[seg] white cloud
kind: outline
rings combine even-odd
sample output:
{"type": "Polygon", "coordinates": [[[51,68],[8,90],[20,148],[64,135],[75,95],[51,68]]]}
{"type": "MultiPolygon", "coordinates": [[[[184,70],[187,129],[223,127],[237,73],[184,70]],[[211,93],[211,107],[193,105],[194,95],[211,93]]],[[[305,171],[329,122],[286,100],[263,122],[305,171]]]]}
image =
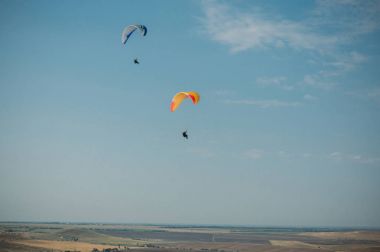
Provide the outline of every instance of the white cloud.
{"type": "Polygon", "coordinates": [[[234,94],[234,91],[224,89],[222,90],[218,90],[214,93],[218,96],[228,96],[234,94]]]}
{"type": "Polygon", "coordinates": [[[303,100],[312,101],[318,100],[319,99],[315,96],[313,96],[309,94],[305,94],[303,98],[305,99],[303,100]]]}
{"type": "Polygon", "coordinates": [[[333,55],[332,59],[324,64],[328,67],[328,70],[324,70],[320,71],[320,76],[323,77],[333,77],[342,75],[354,69],[359,65],[366,61],[368,57],[362,54],[355,51],[352,51],[347,54],[333,55]]]}
{"type": "Polygon", "coordinates": [[[226,4],[215,1],[203,1],[203,8],[205,16],[202,20],[203,27],[208,35],[214,40],[222,44],[229,46],[232,52],[237,52],[247,50],[247,49],[268,47],[271,48],[276,47],[280,48],[284,47],[288,47],[296,49],[303,49],[321,52],[333,46],[337,43],[338,38],[334,36],[320,34],[310,29],[308,25],[301,22],[295,22],[290,20],[278,18],[272,16],[265,16],[263,12],[255,10],[246,11],[237,10],[226,4]]]}
{"type": "Polygon", "coordinates": [[[256,79],[256,83],[261,86],[266,87],[267,87],[271,86],[280,88],[286,90],[293,90],[294,88],[295,87],[286,83],[287,79],[285,76],[274,76],[272,77],[260,77],[256,79]]]}
{"type": "Polygon", "coordinates": [[[313,155],[310,153],[303,153],[302,156],[304,158],[311,158],[313,155]]]}
{"type": "Polygon", "coordinates": [[[333,161],[339,163],[341,162],[367,165],[380,164],[380,157],[371,157],[366,155],[358,154],[350,154],[338,151],[327,154],[321,154],[305,152],[304,153],[290,152],[283,150],[275,151],[277,150],[265,150],[254,148],[244,151],[242,154],[244,157],[255,160],[259,159],[266,158],[281,160],[288,159],[286,160],[303,159],[312,159],[310,158],[321,160],[329,161],[333,161]]]}
{"type": "Polygon", "coordinates": [[[359,163],[366,164],[371,164],[378,163],[380,160],[380,158],[371,157],[367,157],[360,155],[356,154],[354,155],[350,155],[349,154],[348,159],[359,163]]]}
{"type": "Polygon", "coordinates": [[[291,157],[291,154],[285,151],[282,150],[277,152],[278,157],[283,158],[287,158],[291,157]]]}
{"type": "Polygon", "coordinates": [[[249,158],[252,159],[256,160],[262,158],[264,154],[264,151],[259,149],[253,149],[255,148],[247,150],[243,154],[244,156],[249,158]]]}
{"type": "Polygon", "coordinates": [[[202,27],[206,34],[213,40],[228,47],[230,51],[235,53],[251,49],[270,48],[291,48],[295,51],[304,51],[309,53],[309,62],[313,62],[314,67],[319,69],[311,73],[305,74],[296,81],[296,85],[287,85],[282,77],[264,77],[256,79],[259,85],[274,86],[287,90],[291,90],[297,86],[318,88],[326,90],[330,90],[338,84],[337,78],[355,69],[366,61],[368,57],[359,52],[350,50],[348,46],[356,43],[360,36],[373,32],[380,28],[380,1],[372,0],[363,1],[357,0],[322,0],[316,1],[313,9],[305,13],[306,18],[297,21],[274,14],[258,8],[249,8],[241,9],[232,7],[231,2],[215,1],[202,1],[202,8],[204,12],[204,16],[201,20],[202,27]]]}
{"type": "Polygon", "coordinates": [[[334,152],[329,154],[329,158],[339,161],[343,159],[343,154],[339,152],[334,152]]]}
{"type": "Polygon", "coordinates": [[[373,88],[365,90],[356,90],[345,92],[345,94],[350,96],[362,99],[376,102],[380,102],[380,87],[376,87],[374,88],[373,88]]]}
{"type": "Polygon", "coordinates": [[[359,0],[318,0],[310,18],[309,24],[320,27],[328,27],[334,30],[336,34],[339,34],[340,42],[344,43],[357,36],[372,32],[378,28],[380,17],[378,14],[380,10],[380,2],[375,0],[365,0],[367,1],[359,0]]]}
{"type": "Polygon", "coordinates": [[[343,45],[350,42],[357,36],[372,32],[379,28],[380,18],[378,14],[380,11],[380,1],[340,0],[321,0],[316,2],[315,8],[310,11],[309,17],[299,21],[294,21],[272,14],[267,14],[262,10],[256,8],[241,10],[233,7],[226,2],[216,1],[203,1],[202,6],[205,16],[201,20],[204,29],[211,39],[226,45],[230,47],[231,51],[236,52],[254,48],[272,47],[290,47],[296,49],[300,49],[311,50],[323,53],[334,48],[339,45],[343,45]]]}
{"type": "Polygon", "coordinates": [[[371,99],[375,100],[380,101],[380,88],[376,88],[372,89],[367,92],[367,96],[371,99]]]}
{"type": "Polygon", "coordinates": [[[326,90],[330,90],[331,89],[337,85],[337,83],[325,78],[320,74],[322,73],[318,73],[314,74],[310,74],[304,75],[303,79],[299,84],[299,85],[304,86],[322,89],[326,90]]]}
{"type": "Polygon", "coordinates": [[[350,154],[339,152],[333,152],[328,155],[328,159],[329,158],[336,161],[341,162],[343,161],[350,162],[365,164],[372,164],[380,162],[380,158],[378,157],[372,157],[366,156],[359,154],[350,154]]]}
{"type": "Polygon", "coordinates": [[[243,156],[244,156],[251,159],[260,159],[266,157],[272,159],[282,159],[297,158],[301,156],[284,150],[274,151],[265,150],[253,148],[251,149],[249,149],[243,152],[243,156]]]}
{"type": "Polygon", "coordinates": [[[260,100],[251,99],[249,100],[226,100],[225,103],[230,104],[250,105],[259,107],[260,108],[270,108],[289,107],[295,107],[301,105],[301,103],[299,102],[293,102],[277,100],[278,99],[260,100]]]}
{"type": "Polygon", "coordinates": [[[331,52],[322,59],[318,60],[320,61],[315,64],[320,64],[321,69],[317,72],[310,74],[304,75],[303,80],[298,83],[301,86],[306,87],[310,87],[327,90],[330,90],[339,84],[338,83],[337,78],[357,68],[361,64],[367,61],[368,57],[358,52],[355,51],[351,51],[347,53],[339,53],[331,52]]]}

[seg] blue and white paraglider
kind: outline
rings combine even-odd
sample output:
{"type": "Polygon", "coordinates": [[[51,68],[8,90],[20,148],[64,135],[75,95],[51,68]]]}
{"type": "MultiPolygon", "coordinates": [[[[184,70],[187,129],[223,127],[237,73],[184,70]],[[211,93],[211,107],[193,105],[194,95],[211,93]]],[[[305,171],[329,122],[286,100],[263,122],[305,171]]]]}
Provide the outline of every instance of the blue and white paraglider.
{"type": "MultiPolygon", "coordinates": [[[[146,26],[139,24],[133,24],[124,28],[122,34],[121,38],[122,44],[126,44],[127,41],[132,34],[137,30],[139,30],[141,35],[144,36],[147,34],[147,30],[146,26]]],[[[137,58],[135,58],[133,62],[135,63],[133,64],[139,64],[139,62],[137,58]]]]}
{"type": "Polygon", "coordinates": [[[137,29],[140,30],[141,35],[144,36],[146,35],[147,31],[147,30],[146,26],[139,24],[132,24],[134,25],[130,25],[124,28],[124,31],[123,29],[121,40],[123,44],[127,44],[126,43],[129,38],[137,29]]]}

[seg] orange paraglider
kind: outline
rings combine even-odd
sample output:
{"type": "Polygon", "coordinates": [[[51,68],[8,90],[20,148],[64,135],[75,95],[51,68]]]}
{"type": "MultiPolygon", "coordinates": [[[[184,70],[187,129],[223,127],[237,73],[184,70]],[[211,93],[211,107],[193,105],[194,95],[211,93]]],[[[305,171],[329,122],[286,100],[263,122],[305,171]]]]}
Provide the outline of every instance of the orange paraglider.
{"type": "Polygon", "coordinates": [[[196,92],[194,91],[191,91],[187,92],[179,92],[173,96],[170,107],[171,112],[174,112],[182,102],[183,100],[188,98],[191,99],[194,104],[196,104],[198,103],[200,99],[200,95],[196,92]]]}

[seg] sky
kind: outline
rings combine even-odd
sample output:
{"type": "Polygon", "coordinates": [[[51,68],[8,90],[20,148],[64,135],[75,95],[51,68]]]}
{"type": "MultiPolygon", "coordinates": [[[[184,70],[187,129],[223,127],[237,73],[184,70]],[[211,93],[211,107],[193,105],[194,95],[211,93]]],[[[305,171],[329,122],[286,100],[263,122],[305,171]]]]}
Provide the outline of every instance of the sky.
{"type": "Polygon", "coordinates": [[[172,0],[148,1],[0,0],[0,221],[52,221],[278,226],[363,227],[380,227],[380,72],[380,2],[348,0],[326,1],[220,1],[172,0]],[[176,92],[193,90],[199,92],[201,98],[197,106],[185,100],[176,112],[170,112],[170,100],[176,92]],[[124,46],[121,42],[121,32],[128,24],[144,24],[149,31],[145,37],[135,32],[124,46]],[[181,132],[188,130],[189,140],[183,139],[181,132]],[[139,58],[140,65],[133,64],[134,58],[139,58]]]}

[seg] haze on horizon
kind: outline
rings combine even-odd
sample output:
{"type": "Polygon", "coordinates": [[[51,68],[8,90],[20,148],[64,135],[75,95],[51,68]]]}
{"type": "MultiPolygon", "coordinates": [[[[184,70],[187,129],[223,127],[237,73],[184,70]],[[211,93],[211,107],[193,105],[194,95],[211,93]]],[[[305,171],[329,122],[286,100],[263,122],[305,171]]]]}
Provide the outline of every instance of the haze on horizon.
{"type": "Polygon", "coordinates": [[[0,221],[39,221],[239,225],[272,226],[380,227],[380,72],[380,1],[215,1],[96,1],[0,0],[0,221]],[[169,109],[170,101],[175,92],[197,90],[202,98],[196,106],[183,106],[172,114],[169,109]],[[145,24],[149,30],[145,38],[135,33],[124,47],[119,40],[124,26],[134,23],[145,24]],[[180,136],[183,130],[188,130],[189,137],[187,141],[180,136]],[[133,65],[133,58],[139,58],[140,65],[133,65]]]}

